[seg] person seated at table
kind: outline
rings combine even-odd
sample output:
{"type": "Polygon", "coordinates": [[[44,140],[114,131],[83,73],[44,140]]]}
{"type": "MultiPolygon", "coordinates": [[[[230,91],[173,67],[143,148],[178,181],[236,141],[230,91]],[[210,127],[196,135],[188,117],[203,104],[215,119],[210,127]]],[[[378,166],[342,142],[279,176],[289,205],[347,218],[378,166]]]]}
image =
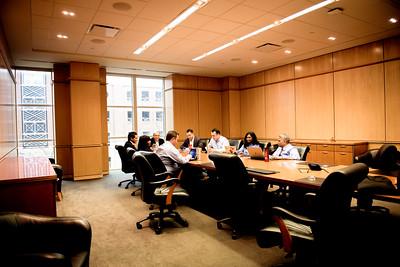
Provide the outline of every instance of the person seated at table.
{"type": "Polygon", "coordinates": [[[249,156],[249,153],[247,149],[249,147],[260,147],[260,143],[258,142],[257,137],[255,133],[251,131],[250,131],[245,134],[245,135],[242,146],[235,152],[239,155],[245,156],[249,156]]]}
{"type": "Polygon", "coordinates": [[[146,135],[141,135],[138,142],[138,151],[152,151],[151,148],[151,141],[150,137],[146,135]]]}
{"type": "Polygon", "coordinates": [[[230,145],[228,140],[226,137],[222,136],[219,129],[214,128],[214,129],[211,130],[211,138],[207,147],[208,147],[208,152],[224,152],[226,149],[226,147],[230,147],[230,145]]]}
{"type": "Polygon", "coordinates": [[[152,146],[153,150],[155,150],[161,145],[164,143],[164,139],[160,138],[160,134],[159,132],[155,132],[154,131],[153,136],[151,139],[151,148],[152,146]]]}
{"type": "Polygon", "coordinates": [[[186,132],[186,138],[183,143],[180,147],[183,150],[187,148],[192,149],[190,148],[198,147],[199,145],[199,140],[194,134],[194,133],[193,129],[189,128],[186,132]]]}
{"type": "Polygon", "coordinates": [[[129,132],[128,135],[127,140],[124,146],[125,149],[128,153],[133,151],[133,153],[138,150],[138,135],[137,133],[133,131],[134,132],[129,132]]]}
{"type": "Polygon", "coordinates": [[[156,152],[161,159],[165,166],[168,172],[173,173],[177,177],[181,170],[181,165],[188,163],[192,157],[186,150],[180,153],[176,147],[178,142],[179,134],[176,130],[172,130],[167,132],[166,138],[166,142],[158,147],[156,152]]]}
{"type": "Polygon", "coordinates": [[[300,160],[300,156],[296,147],[290,144],[290,137],[286,134],[284,133],[279,135],[278,140],[278,147],[275,152],[271,155],[270,159],[289,159],[300,160]]]}

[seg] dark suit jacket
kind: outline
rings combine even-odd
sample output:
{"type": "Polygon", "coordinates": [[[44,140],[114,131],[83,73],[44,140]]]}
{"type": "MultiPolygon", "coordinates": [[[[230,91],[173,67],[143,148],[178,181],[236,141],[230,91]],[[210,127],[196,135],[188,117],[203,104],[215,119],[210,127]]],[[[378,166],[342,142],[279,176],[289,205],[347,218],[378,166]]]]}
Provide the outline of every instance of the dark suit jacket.
{"type": "Polygon", "coordinates": [[[135,150],[137,150],[137,148],[129,141],[127,141],[124,146],[125,150],[126,149],[129,147],[135,150]]]}
{"type": "MultiPolygon", "coordinates": [[[[187,138],[186,138],[183,143],[180,147],[181,149],[188,148],[190,143],[189,139],[187,138]]],[[[194,135],[193,147],[198,147],[199,145],[199,139],[195,136],[194,135]]]]}
{"type": "MultiPolygon", "coordinates": [[[[159,145],[161,145],[165,142],[164,139],[160,138],[159,141],[159,145]]],[[[154,138],[151,138],[151,145],[155,144],[155,142],[154,138]]]]}

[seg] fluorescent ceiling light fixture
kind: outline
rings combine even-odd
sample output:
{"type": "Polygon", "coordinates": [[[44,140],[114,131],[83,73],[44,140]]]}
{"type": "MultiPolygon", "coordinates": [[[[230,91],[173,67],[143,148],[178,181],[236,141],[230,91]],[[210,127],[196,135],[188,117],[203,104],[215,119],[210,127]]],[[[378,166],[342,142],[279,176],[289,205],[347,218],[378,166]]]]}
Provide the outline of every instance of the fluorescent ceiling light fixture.
{"type": "Polygon", "coordinates": [[[195,12],[201,8],[208,4],[209,0],[197,0],[194,4],[185,10],[181,13],[172,21],[159,32],[153,36],[144,44],[136,50],[135,49],[134,54],[138,55],[148,48],[156,42],[182,22],[195,12]]]}
{"type": "Polygon", "coordinates": [[[336,37],[332,36],[328,37],[328,39],[332,41],[336,40],[336,37]]]}
{"type": "Polygon", "coordinates": [[[192,59],[192,61],[197,61],[215,53],[235,44],[240,42],[251,37],[275,27],[304,15],[328,5],[334,2],[339,1],[337,0],[326,0],[324,1],[314,5],[307,8],[282,19],[274,22],[259,29],[255,31],[249,33],[221,46],[207,52],[197,57],[192,59]]]}
{"type": "Polygon", "coordinates": [[[68,39],[68,36],[66,35],[61,34],[57,34],[57,38],[62,39],[68,39]]]}
{"type": "Polygon", "coordinates": [[[394,24],[395,22],[396,24],[398,20],[395,18],[390,18],[389,21],[390,22],[394,24]]]}

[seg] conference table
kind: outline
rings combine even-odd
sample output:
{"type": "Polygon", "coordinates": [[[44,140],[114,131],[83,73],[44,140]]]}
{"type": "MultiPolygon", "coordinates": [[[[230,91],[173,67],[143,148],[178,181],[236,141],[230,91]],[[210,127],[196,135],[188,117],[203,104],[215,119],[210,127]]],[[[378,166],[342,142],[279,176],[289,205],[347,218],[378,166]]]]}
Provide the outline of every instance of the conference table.
{"type": "MultiPolygon", "coordinates": [[[[321,165],[322,170],[316,171],[309,169],[307,162],[296,160],[271,160],[267,162],[260,160],[255,160],[248,157],[240,157],[250,176],[261,182],[268,184],[280,185],[284,185],[315,190],[318,190],[324,179],[331,173],[347,166],[345,165],[321,165]],[[275,173],[263,174],[262,171],[274,171],[275,173]]],[[[204,168],[208,170],[215,170],[215,166],[206,153],[201,153],[197,160],[191,161],[189,163],[192,167],[204,168]]],[[[400,203],[400,195],[374,195],[375,200],[376,199],[392,202],[400,203]]],[[[374,169],[370,169],[369,175],[382,175],[379,171],[374,169]]],[[[398,178],[391,176],[385,176],[391,180],[393,184],[396,184],[398,178]]]]}

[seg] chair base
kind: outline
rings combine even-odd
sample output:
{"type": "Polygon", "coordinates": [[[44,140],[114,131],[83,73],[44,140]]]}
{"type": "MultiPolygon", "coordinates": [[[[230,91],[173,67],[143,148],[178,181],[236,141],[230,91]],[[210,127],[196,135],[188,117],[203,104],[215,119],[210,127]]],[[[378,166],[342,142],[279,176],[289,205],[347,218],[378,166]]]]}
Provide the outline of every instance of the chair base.
{"type": "Polygon", "coordinates": [[[223,227],[223,223],[229,225],[231,228],[232,233],[231,236],[234,241],[240,237],[239,231],[231,224],[233,224],[232,219],[231,217],[227,217],[229,218],[224,218],[220,220],[217,221],[217,229],[221,230],[225,229],[223,227]]]}
{"type": "Polygon", "coordinates": [[[142,229],[142,222],[147,221],[145,220],[150,220],[150,227],[154,230],[157,235],[162,233],[162,229],[165,227],[165,223],[164,218],[169,217],[167,218],[172,218],[173,220],[179,224],[184,227],[188,227],[189,223],[183,218],[181,216],[178,212],[173,210],[169,210],[165,213],[162,208],[160,211],[152,212],[144,219],[136,223],[137,230],[138,229],[142,229]]]}
{"type": "Polygon", "coordinates": [[[135,179],[127,179],[122,181],[121,180],[118,184],[118,188],[119,186],[120,188],[123,183],[128,182],[125,187],[125,189],[128,189],[130,184],[134,185],[136,181],[135,179]]]}
{"type": "Polygon", "coordinates": [[[136,192],[141,191],[141,187],[140,187],[136,189],[131,193],[131,196],[135,196],[136,194],[136,192]]]}

